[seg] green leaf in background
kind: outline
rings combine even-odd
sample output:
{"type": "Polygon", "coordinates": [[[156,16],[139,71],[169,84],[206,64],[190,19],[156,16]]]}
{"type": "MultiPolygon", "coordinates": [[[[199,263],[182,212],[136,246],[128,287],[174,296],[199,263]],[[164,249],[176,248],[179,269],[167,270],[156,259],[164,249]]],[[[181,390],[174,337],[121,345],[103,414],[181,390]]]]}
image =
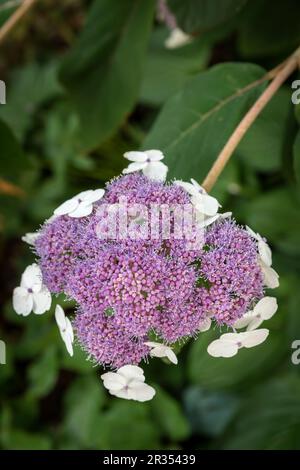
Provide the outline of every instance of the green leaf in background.
{"type": "Polygon", "coordinates": [[[300,190],[300,129],[298,132],[295,140],[293,149],[294,163],[295,177],[296,175],[297,184],[300,190]]]}
{"type": "Polygon", "coordinates": [[[55,384],[57,380],[59,368],[57,353],[56,347],[52,346],[43,353],[30,367],[28,371],[29,381],[30,384],[28,390],[28,394],[32,397],[41,397],[47,395],[51,391],[55,384]]]}
{"type": "Polygon", "coordinates": [[[78,448],[86,447],[87,448],[91,447],[92,440],[95,438],[100,430],[97,429],[97,419],[100,415],[101,408],[104,402],[104,391],[100,378],[93,375],[77,378],[69,388],[65,397],[65,414],[63,426],[63,433],[68,436],[76,440],[78,444],[78,448]]]}
{"type": "Polygon", "coordinates": [[[201,40],[197,40],[190,44],[173,50],[168,49],[164,46],[164,42],[169,33],[165,28],[154,29],[151,37],[149,49],[147,54],[144,74],[141,88],[140,99],[143,103],[154,105],[160,105],[176,92],[192,77],[198,72],[202,70],[209,60],[210,52],[210,47],[201,40]]]}
{"type": "Polygon", "coordinates": [[[237,410],[239,403],[238,395],[226,392],[213,392],[197,386],[191,386],[185,391],[184,400],[186,411],[193,431],[200,434],[213,437],[218,436],[223,432],[233,417],[237,410]]]}
{"type": "Polygon", "coordinates": [[[231,19],[244,7],[248,0],[184,0],[167,0],[167,3],[174,14],[179,25],[186,33],[203,33],[219,26],[231,19]]]}
{"type": "Polygon", "coordinates": [[[189,377],[192,383],[200,385],[209,389],[238,389],[254,383],[260,379],[268,376],[277,367],[279,362],[284,356],[289,345],[287,341],[283,342],[283,335],[275,331],[271,331],[267,341],[261,345],[254,348],[248,349],[244,348],[239,351],[237,355],[231,358],[214,358],[207,353],[207,346],[215,339],[221,335],[218,332],[210,331],[201,335],[199,339],[193,343],[189,352],[188,369],[189,377]]]}
{"type": "Polygon", "coordinates": [[[290,254],[295,255],[300,254],[299,235],[300,237],[300,213],[299,204],[297,199],[297,195],[293,189],[286,188],[281,188],[266,193],[258,197],[245,206],[245,215],[247,224],[256,231],[262,234],[284,252],[290,254]]]}
{"type": "Polygon", "coordinates": [[[21,2],[21,0],[15,2],[10,0],[0,0],[0,27],[4,24],[11,15],[14,12],[21,2]]]}
{"type": "Polygon", "coordinates": [[[289,115],[292,110],[291,98],[291,94],[290,90],[286,88],[281,88],[269,103],[247,132],[236,150],[236,156],[242,158],[245,164],[251,166],[257,170],[266,172],[278,170],[283,160],[285,140],[289,126],[289,115]]]}
{"type": "Polygon", "coordinates": [[[300,449],[299,433],[300,433],[300,378],[291,374],[292,375],[282,375],[277,379],[261,387],[256,391],[252,393],[241,408],[237,417],[225,438],[222,448],[226,449],[243,450],[250,449],[254,450],[268,449],[266,450],[287,449],[300,449]]]}
{"type": "Polygon", "coordinates": [[[11,80],[7,89],[7,95],[6,104],[0,107],[0,118],[6,122],[11,128],[16,136],[21,140],[24,138],[25,134],[29,129],[36,111],[41,104],[61,93],[62,89],[57,80],[57,63],[53,62],[43,66],[36,63],[31,63],[25,67],[14,71],[12,74],[11,80]]]}
{"type": "Polygon", "coordinates": [[[166,154],[166,162],[169,167],[169,178],[176,177],[181,179],[194,178],[204,178],[207,172],[225,143],[244,114],[262,91],[264,86],[260,84],[249,87],[249,85],[258,80],[264,75],[264,70],[258,66],[250,64],[229,63],[215,66],[208,71],[201,73],[192,79],[174,96],[169,99],[163,107],[153,127],[143,145],[143,149],[152,148],[159,148],[166,154]]]}
{"type": "Polygon", "coordinates": [[[81,119],[83,147],[91,148],[95,147],[110,136],[126,118],[128,114],[132,109],[138,96],[138,91],[142,76],[142,68],[154,10],[154,0],[96,0],[92,6],[84,29],[77,42],[65,60],[61,72],[62,81],[69,91],[72,100],[75,104],[81,119]]]}
{"type": "MultiPolygon", "coordinates": [[[[7,124],[0,120],[0,137],[1,147],[0,170],[0,177],[10,182],[19,184],[22,177],[24,173],[29,166],[29,161],[27,155],[23,153],[22,149],[11,131],[7,124]]],[[[0,107],[0,111],[5,108],[4,107],[0,107]]]]}
{"type": "Polygon", "coordinates": [[[156,395],[151,403],[151,406],[154,414],[155,420],[158,424],[161,430],[170,440],[179,441],[186,439],[190,433],[189,423],[183,413],[180,404],[171,396],[162,389],[156,386],[155,385],[156,395]]]}
{"type": "Polygon", "coordinates": [[[8,435],[4,443],[6,449],[9,450],[50,450],[52,446],[51,439],[47,436],[39,432],[37,433],[32,433],[17,429],[13,429],[8,435]]]}
{"type": "Polygon", "coordinates": [[[270,56],[276,56],[276,54],[287,54],[297,48],[300,42],[300,30],[299,26],[300,4],[299,0],[285,0],[284,4],[282,0],[251,0],[243,12],[243,18],[240,23],[238,39],[238,47],[241,54],[248,58],[270,56]]]}

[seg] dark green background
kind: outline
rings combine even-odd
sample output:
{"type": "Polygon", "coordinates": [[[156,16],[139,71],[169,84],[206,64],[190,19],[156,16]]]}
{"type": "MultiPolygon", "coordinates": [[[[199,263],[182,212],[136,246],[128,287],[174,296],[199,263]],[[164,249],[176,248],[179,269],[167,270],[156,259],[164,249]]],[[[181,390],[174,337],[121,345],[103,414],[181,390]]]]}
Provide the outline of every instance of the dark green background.
{"type": "MultiPolygon", "coordinates": [[[[103,388],[99,369],[93,367],[77,347],[73,359],[67,356],[51,311],[42,316],[18,317],[12,310],[11,295],[25,267],[35,259],[20,238],[25,232],[35,230],[58,204],[79,191],[100,186],[120,172],[126,163],[122,156],[128,149],[159,148],[165,152],[171,178],[196,178],[201,181],[240,119],[266,86],[263,82],[245,91],[246,87],[288,56],[300,43],[300,5],[298,0],[185,0],[168,0],[179,25],[194,36],[193,43],[177,50],[167,51],[163,45],[168,30],[154,19],[154,0],[66,0],[59,2],[47,0],[38,3],[0,46],[0,77],[7,83],[7,105],[0,105],[0,177],[22,189],[22,194],[10,195],[0,192],[1,268],[0,290],[1,294],[0,337],[7,344],[7,365],[0,365],[0,448],[9,449],[300,449],[300,367],[291,363],[292,342],[300,337],[300,292],[299,287],[300,253],[299,182],[300,174],[300,108],[291,103],[293,75],[272,100],[247,134],[212,192],[221,201],[224,210],[232,210],[239,224],[247,224],[268,238],[274,253],[274,267],[280,274],[281,286],[275,293],[279,302],[278,314],[264,326],[271,329],[266,343],[252,350],[243,350],[233,359],[217,359],[207,356],[206,346],[218,332],[207,332],[183,348],[176,367],[155,359],[145,367],[146,379],[158,389],[154,401],[143,404],[111,398],[103,388]]],[[[2,8],[7,0],[0,0],[0,26],[11,12],[2,8]]]]}

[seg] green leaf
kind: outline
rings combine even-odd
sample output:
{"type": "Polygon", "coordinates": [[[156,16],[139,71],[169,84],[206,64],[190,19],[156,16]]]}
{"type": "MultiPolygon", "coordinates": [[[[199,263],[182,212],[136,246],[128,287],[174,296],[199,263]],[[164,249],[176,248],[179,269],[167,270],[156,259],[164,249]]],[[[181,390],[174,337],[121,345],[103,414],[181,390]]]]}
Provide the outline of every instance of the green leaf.
{"type": "Polygon", "coordinates": [[[151,418],[149,414],[149,404],[123,401],[113,398],[111,408],[103,414],[99,420],[97,428],[98,432],[94,434],[94,447],[98,449],[106,449],[115,450],[119,449],[126,450],[134,450],[159,448],[159,439],[160,431],[157,425],[151,418]]]}
{"type": "Polygon", "coordinates": [[[22,140],[32,124],[36,111],[41,104],[61,93],[61,88],[57,80],[57,63],[51,62],[44,66],[35,63],[31,63],[25,67],[15,70],[12,74],[8,88],[7,95],[6,104],[0,107],[0,118],[6,122],[12,129],[16,137],[22,140]]]}
{"type": "Polygon", "coordinates": [[[300,449],[299,437],[300,427],[300,403],[299,399],[300,391],[300,379],[292,375],[282,376],[253,392],[240,410],[238,415],[226,437],[222,446],[223,449],[245,450],[249,449],[254,450],[268,449],[266,450],[285,449],[300,449]]]}
{"type": "Polygon", "coordinates": [[[198,386],[191,386],[185,391],[184,400],[186,411],[193,430],[196,433],[214,437],[220,435],[224,430],[231,420],[236,412],[239,404],[238,396],[230,393],[222,392],[215,392],[209,391],[198,386]]]}
{"type": "Polygon", "coordinates": [[[279,169],[283,160],[284,154],[285,139],[289,125],[288,115],[292,109],[291,102],[291,92],[288,88],[279,90],[247,132],[236,150],[236,155],[243,159],[246,164],[253,167],[259,171],[274,171],[279,169]]]}
{"type": "Polygon", "coordinates": [[[143,146],[144,149],[151,148],[159,148],[165,153],[168,166],[170,178],[176,177],[181,179],[194,178],[204,178],[215,159],[240,120],[264,88],[263,84],[256,83],[264,74],[263,68],[250,64],[228,63],[215,66],[190,80],[188,84],[165,104],[143,146]]]}
{"type": "Polygon", "coordinates": [[[138,91],[142,76],[142,68],[148,37],[153,16],[154,0],[99,0],[93,4],[87,19],[86,25],[77,42],[65,60],[61,72],[62,81],[69,91],[72,99],[79,113],[81,120],[83,147],[93,148],[113,134],[132,109],[138,96],[138,91]]]}
{"type": "Polygon", "coordinates": [[[300,131],[298,131],[294,144],[293,149],[294,163],[294,167],[297,183],[300,190],[300,131]]]}
{"type": "Polygon", "coordinates": [[[253,383],[261,378],[266,376],[272,372],[286,353],[285,346],[283,342],[282,335],[275,331],[271,331],[269,337],[263,344],[251,349],[242,348],[237,355],[231,358],[214,358],[207,353],[207,346],[215,339],[221,335],[217,332],[210,331],[201,335],[199,339],[193,343],[189,353],[188,370],[190,380],[194,383],[210,389],[237,389],[253,383]]]}
{"type": "Polygon", "coordinates": [[[280,54],[287,54],[299,46],[300,38],[299,20],[300,10],[300,3],[296,0],[286,0],[283,5],[282,0],[251,0],[243,12],[243,19],[240,23],[238,39],[238,46],[240,53],[247,58],[273,56],[280,54]]]}
{"type": "Polygon", "coordinates": [[[292,190],[288,188],[280,188],[266,193],[258,197],[245,207],[246,222],[252,229],[260,233],[276,245],[281,250],[286,253],[295,255],[300,253],[299,239],[300,235],[300,213],[299,204],[297,200],[297,194],[292,190]]]}
{"type": "Polygon", "coordinates": [[[82,377],[74,381],[68,390],[65,397],[65,415],[63,429],[64,433],[71,438],[77,440],[80,444],[82,446],[89,448],[95,432],[98,433],[96,422],[98,423],[97,419],[100,415],[101,407],[104,401],[104,393],[100,378],[96,378],[93,374],[88,376],[82,377]]]}
{"type": "Polygon", "coordinates": [[[51,441],[49,437],[40,433],[32,433],[17,429],[13,429],[8,435],[8,436],[4,443],[6,450],[50,450],[52,446],[51,441]]]}
{"type": "Polygon", "coordinates": [[[167,0],[168,5],[174,14],[179,25],[183,30],[189,33],[203,33],[219,26],[231,19],[244,7],[248,0],[222,0],[222,3],[218,0],[167,0]]]}
{"type": "Polygon", "coordinates": [[[11,1],[7,0],[0,0],[0,27],[6,22],[11,15],[15,11],[18,6],[18,5],[13,4],[11,1]]]}
{"type": "MultiPolygon", "coordinates": [[[[22,151],[20,146],[7,124],[0,120],[0,136],[1,148],[0,171],[1,177],[9,182],[19,184],[22,179],[24,173],[29,166],[29,162],[27,157],[22,151]]],[[[0,112],[2,108],[4,107],[0,107],[0,112]]]]}
{"type": "Polygon", "coordinates": [[[183,412],[181,405],[171,396],[162,389],[155,386],[156,390],[156,394],[154,398],[151,402],[151,407],[153,411],[155,419],[159,426],[162,433],[172,440],[177,441],[184,440],[189,436],[190,432],[189,424],[183,412]]]}
{"type": "Polygon", "coordinates": [[[144,75],[141,88],[140,99],[142,102],[152,105],[159,105],[165,102],[169,97],[182,88],[184,84],[198,72],[204,68],[209,58],[210,52],[209,46],[200,41],[196,41],[183,47],[172,50],[168,49],[164,46],[164,42],[168,34],[167,30],[163,28],[158,28],[152,34],[149,50],[147,55],[144,75]]]}
{"type": "Polygon", "coordinates": [[[47,349],[43,355],[37,359],[37,361],[32,364],[28,370],[29,381],[29,385],[28,392],[31,397],[41,397],[47,395],[51,391],[55,384],[57,380],[58,374],[58,369],[57,352],[55,347],[50,347],[52,348],[47,349]]]}

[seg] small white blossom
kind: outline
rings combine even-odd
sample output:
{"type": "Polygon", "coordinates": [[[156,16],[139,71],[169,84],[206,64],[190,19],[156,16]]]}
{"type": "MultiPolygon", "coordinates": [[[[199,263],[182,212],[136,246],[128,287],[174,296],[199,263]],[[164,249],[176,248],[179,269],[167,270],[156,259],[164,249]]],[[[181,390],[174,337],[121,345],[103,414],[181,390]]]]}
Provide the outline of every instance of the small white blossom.
{"type": "Polygon", "coordinates": [[[72,326],[70,321],[68,317],[67,318],[63,309],[60,305],[56,305],[55,312],[55,318],[63,341],[70,356],[73,356],[73,349],[74,335],[72,326]]]}
{"type": "Polygon", "coordinates": [[[42,284],[42,274],[38,264],[32,264],[26,268],[23,274],[22,274],[20,286],[15,288],[13,292],[13,307],[17,314],[25,316],[29,315],[32,311],[36,314],[42,314],[49,310],[51,305],[51,295],[47,287],[42,284]]]}
{"type": "Polygon", "coordinates": [[[124,153],[124,157],[132,162],[128,167],[123,170],[123,174],[128,174],[137,171],[142,171],[144,175],[150,179],[163,182],[166,180],[167,173],[169,168],[163,163],[161,161],[164,157],[163,153],[159,150],[148,150],[146,151],[132,151],[124,153]]]}
{"type": "Polygon", "coordinates": [[[173,49],[181,47],[192,42],[193,40],[192,36],[189,35],[184,32],[179,28],[176,28],[172,29],[169,36],[165,41],[165,47],[168,49],[173,49]]]}
{"type": "Polygon", "coordinates": [[[156,393],[154,388],[145,383],[144,371],[140,367],[133,365],[125,365],[117,370],[117,372],[108,372],[101,375],[104,385],[104,387],[108,389],[109,393],[123,399],[134,400],[141,402],[147,401],[152,399],[156,393]]]}
{"type": "Polygon", "coordinates": [[[211,217],[204,217],[204,220],[202,215],[200,218],[200,220],[197,225],[198,225],[198,228],[204,228],[210,225],[216,221],[220,219],[224,219],[228,218],[232,216],[232,212],[228,212],[224,213],[219,213],[211,217]]]}
{"type": "Polygon", "coordinates": [[[259,262],[262,271],[264,283],[267,287],[272,288],[277,288],[279,285],[279,276],[277,272],[271,267],[272,263],[272,253],[270,248],[266,241],[262,238],[260,234],[254,232],[250,227],[246,227],[249,234],[257,241],[259,256],[259,262]]]}
{"type": "Polygon", "coordinates": [[[217,199],[207,194],[205,190],[193,179],[191,179],[191,183],[182,181],[175,181],[175,185],[176,184],[186,190],[191,196],[191,201],[196,210],[201,214],[207,216],[212,217],[216,216],[218,211],[219,207],[221,207],[217,199]]]}
{"type": "Polygon", "coordinates": [[[178,360],[173,350],[169,347],[163,344],[155,342],[146,342],[145,344],[149,347],[151,348],[150,355],[152,357],[157,357],[159,358],[166,357],[174,364],[178,364],[178,360]]]}
{"type": "Polygon", "coordinates": [[[256,305],[253,310],[248,312],[241,318],[235,322],[234,327],[238,329],[243,328],[247,326],[247,331],[251,331],[256,329],[262,324],[264,320],[270,319],[276,312],[278,308],[277,299],[273,297],[268,297],[268,296],[261,299],[256,305]]]}
{"type": "Polygon", "coordinates": [[[257,329],[259,330],[250,331],[239,333],[228,333],[224,334],[218,339],[209,344],[207,351],[211,356],[216,357],[225,357],[223,358],[231,357],[237,354],[238,350],[244,347],[249,348],[256,346],[264,342],[268,335],[270,330],[264,329],[257,329]]]}
{"type": "Polygon", "coordinates": [[[212,321],[211,322],[211,318],[208,317],[201,321],[201,322],[199,326],[199,331],[202,332],[208,331],[210,329],[212,321]]]}
{"type": "Polygon", "coordinates": [[[55,216],[67,215],[74,218],[78,218],[87,216],[92,213],[93,209],[93,203],[99,200],[104,196],[105,190],[103,189],[98,189],[96,190],[89,190],[82,192],[70,199],[65,202],[55,209],[54,214],[55,216]]]}

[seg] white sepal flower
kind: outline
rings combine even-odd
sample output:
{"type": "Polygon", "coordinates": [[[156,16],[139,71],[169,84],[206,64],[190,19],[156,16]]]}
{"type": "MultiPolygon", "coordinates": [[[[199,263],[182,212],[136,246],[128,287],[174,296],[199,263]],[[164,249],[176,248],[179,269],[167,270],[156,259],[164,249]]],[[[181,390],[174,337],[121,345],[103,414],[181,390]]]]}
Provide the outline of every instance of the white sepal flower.
{"type": "Polygon", "coordinates": [[[248,312],[240,319],[235,322],[234,327],[238,329],[243,328],[247,326],[247,331],[251,331],[256,329],[266,320],[270,319],[276,312],[278,308],[277,299],[273,297],[268,297],[268,296],[261,299],[256,305],[253,310],[248,312]]]}
{"type": "Polygon", "coordinates": [[[149,347],[151,348],[150,355],[152,357],[159,357],[157,358],[167,357],[170,361],[170,362],[174,364],[178,364],[178,360],[173,350],[169,347],[161,343],[153,342],[146,342],[145,344],[149,347]]]}
{"type": "Polygon", "coordinates": [[[161,161],[164,157],[163,153],[159,150],[148,150],[146,151],[132,151],[124,153],[124,157],[132,162],[128,167],[123,170],[123,174],[128,174],[137,171],[142,171],[144,175],[150,179],[163,182],[166,180],[167,173],[169,168],[163,163],[161,161]]]}
{"type": "Polygon", "coordinates": [[[211,322],[211,318],[208,317],[206,318],[200,322],[199,329],[200,332],[204,332],[209,330],[211,326],[212,320],[211,322]]]}
{"type": "Polygon", "coordinates": [[[225,213],[219,213],[213,216],[209,217],[204,217],[204,219],[203,220],[203,215],[201,215],[200,220],[197,225],[199,229],[200,228],[204,228],[210,225],[216,221],[220,219],[224,219],[228,218],[232,216],[232,212],[227,212],[225,213]]]}
{"type": "Polygon", "coordinates": [[[123,399],[134,400],[141,402],[147,401],[152,399],[156,393],[154,388],[145,383],[144,384],[145,379],[143,371],[140,367],[133,365],[125,365],[117,370],[116,372],[108,372],[101,375],[104,385],[104,387],[108,389],[109,393],[123,399]]]}
{"type": "Polygon", "coordinates": [[[72,325],[68,317],[67,318],[63,309],[60,305],[56,305],[55,312],[55,318],[62,338],[65,344],[67,350],[71,357],[72,355],[73,357],[73,349],[74,335],[72,325]]]}
{"type": "Polygon", "coordinates": [[[170,34],[166,40],[165,41],[165,47],[168,49],[173,49],[181,47],[190,43],[193,41],[193,37],[189,35],[184,32],[179,28],[175,28],[171,30],[170,34]]]}
{"type": "Polygon", "coordinates": [[[106,190],[102,189],[98,189],[94,190],[89,190],[82,192],[70,199],[66,201],[54,210],[54,215],[58,216],[67,215],[74,218],[78,218],[87,216],[91,214],[93,210],[93,204],[104,196],[106,190]]]}
{"type": "Polygon", "coordinates": [[[193,179],[191,179],[191,183],[178,180],[174,183],[180,186],[191,195],[191,201],[196,210],[201,214],[212,217],[216,215],[218,211],[219,207],[221,207],[217,199],[207,194],[205,190],[193,179]]]}
{"type": "Polygon", "coordinates": [[[207,351],[211,356],[216,357],[225,357],[223,358],[231,357],[237,354],[238,350],[244,347],[249,348],[256,346],[264,342],[267,337],[269,333],[269,329],[257,329],[259,330],[250,331],[239,333],[228,333],[224,334],[218,339],[209,344],[207,351]]]}
{"type": "Polygon", "coordinates": [[[22,241],[32,246],[34,246],[36,241],[40,234],[38,230],[37,232],[29,232],[27,233],[23,236],[21,238],[22,241]]]}
{"type": "Polygon", "coordinates": [[[42,274],[38,265],[34,263],[26,268],[23,274],[22,274],[20,286],[14,289],[13,294],[13,307],[17,314],[25,316],[29,315],[32,311],[36,314],[42,314],[49,310],[51,305],[51,294],[47,287],[42,284],[42,274]]]}
{"type": "Polygon", "coordinates": [[[263,280],[266,287],[274,289],[275,288],[279,287],[279,276],[278,274],[272,267],[268,266],[260,259],[259,262],[262,272],[263,276],[263,280]]]}

